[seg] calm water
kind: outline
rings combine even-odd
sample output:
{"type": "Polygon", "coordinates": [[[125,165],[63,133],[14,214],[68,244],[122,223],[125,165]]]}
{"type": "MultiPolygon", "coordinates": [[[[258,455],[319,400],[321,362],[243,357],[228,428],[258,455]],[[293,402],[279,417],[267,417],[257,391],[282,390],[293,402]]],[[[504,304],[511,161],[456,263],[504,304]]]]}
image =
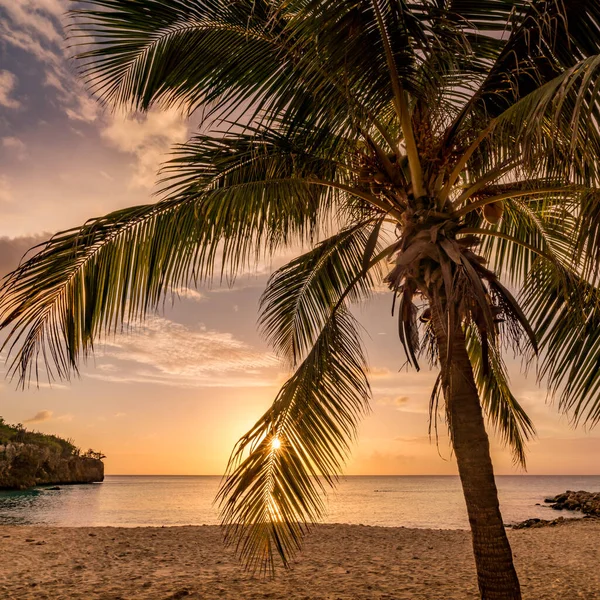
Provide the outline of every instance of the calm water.
{"type": "MultiPolygon", "coordinates": [[[[40,489],[24,492],[0,492],[0,524],[40,524],[64,526],[156,526],[218,524],[218,512],[213,502],[220,481],[219,477],[135,476],[108,476],[104,483],[78,486],[65,486],[58,491],[40,489]]],[[[325,522],[427,528],[467,528],[466,513],[458,478],[447,476],[432,476],[372,477],[346,477],[329,499],[329,513],[325,522]]],[[[502,476],[497,478],[504,520],[511,523],[534,517],[580,516],[576,513],[558,513],[535,503],[543,503],[544,498],[570,489],[600,492],[600,476],[502,476]]]]}

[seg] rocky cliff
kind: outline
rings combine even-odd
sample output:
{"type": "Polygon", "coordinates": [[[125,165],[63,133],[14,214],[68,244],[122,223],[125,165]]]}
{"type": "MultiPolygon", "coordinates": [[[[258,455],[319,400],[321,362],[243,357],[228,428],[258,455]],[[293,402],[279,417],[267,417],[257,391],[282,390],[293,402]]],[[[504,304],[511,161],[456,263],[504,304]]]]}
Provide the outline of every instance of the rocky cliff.
{"type": "Polygon", "coordinates": [[[58,448],[26,443],[9,443],[0,446],[0,489],[26,489],[36,485],[53,484],[64,484],[87,483],[103,481],[104,477],[104,463],[99,459],[73,455],[67,456],[58,448]]]}

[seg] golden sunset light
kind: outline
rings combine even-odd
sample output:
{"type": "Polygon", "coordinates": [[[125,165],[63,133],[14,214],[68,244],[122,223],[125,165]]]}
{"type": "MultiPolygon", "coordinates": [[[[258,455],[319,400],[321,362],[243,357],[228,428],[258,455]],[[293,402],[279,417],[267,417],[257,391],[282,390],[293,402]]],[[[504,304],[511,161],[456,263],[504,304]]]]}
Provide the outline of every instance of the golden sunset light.
{"type": "Polygon", "coordinates": [[[3,557],[0,596],[11,598],[211,599],[496,600],[600,599],[597,540],[600,528],[600,0],[0,0],[0,553],[3,557]]]}

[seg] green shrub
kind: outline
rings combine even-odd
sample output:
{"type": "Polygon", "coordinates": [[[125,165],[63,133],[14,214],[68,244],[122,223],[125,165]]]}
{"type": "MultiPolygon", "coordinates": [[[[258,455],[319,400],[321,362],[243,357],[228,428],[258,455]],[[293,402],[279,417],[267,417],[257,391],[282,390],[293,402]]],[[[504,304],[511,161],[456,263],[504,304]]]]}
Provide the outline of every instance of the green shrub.
{"type": "MultiPolygon", "coordinates": [[[[58,436],[44,433],[37,431],[28,431],[22,424],[10,425],[5,422],[4,418],[0,417],[0,445],[5,445],[9,443],[25,443],[49,447],[60,452],[63,458],[67,458],[71,456],[81,456],[81,450],[74,443],[72,439],[64,439],[58,436]]],[[[94,452],[91,450],[87,452],[89,456],[100,457],[101,453],[94,452]]]]}

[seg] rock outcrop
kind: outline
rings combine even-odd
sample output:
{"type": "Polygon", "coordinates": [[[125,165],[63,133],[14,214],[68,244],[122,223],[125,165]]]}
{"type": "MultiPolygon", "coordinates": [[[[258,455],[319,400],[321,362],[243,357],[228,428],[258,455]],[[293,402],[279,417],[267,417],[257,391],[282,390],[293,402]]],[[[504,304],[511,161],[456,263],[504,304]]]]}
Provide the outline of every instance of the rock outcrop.
{"type": "Polygon", "coordinates": [[[39,485],[70,484],[99,482],[104,480],[104,465],[101,459],[73,455],[67,456],[58,448],[24,443],[10,443],[5,445],[0,445],[0,489],[22,490],[39,485]]]}
{"type": "Polygon", "coordinates": [[[539,528],[546,527],[551,527],[559,525],[567,524],[574,521],[581,521],[582,519],[578,517],[576,518],[568,518],[560,517],[553,520],[547,520],[538,518],[534,518],[528,519],[524,521],[513,525],[509,525],[510,528],[518,530],[519,529],[539,528]]]}
{"type": "Polygon", "coordinates": [[[600,493],[592,493],[584,491],[569,491],[551,498],[544,499],[546,503],[550,504],[552,509],[557,510],[564,510],[581,511],[583,514],[600,517],[600,493]]]}

